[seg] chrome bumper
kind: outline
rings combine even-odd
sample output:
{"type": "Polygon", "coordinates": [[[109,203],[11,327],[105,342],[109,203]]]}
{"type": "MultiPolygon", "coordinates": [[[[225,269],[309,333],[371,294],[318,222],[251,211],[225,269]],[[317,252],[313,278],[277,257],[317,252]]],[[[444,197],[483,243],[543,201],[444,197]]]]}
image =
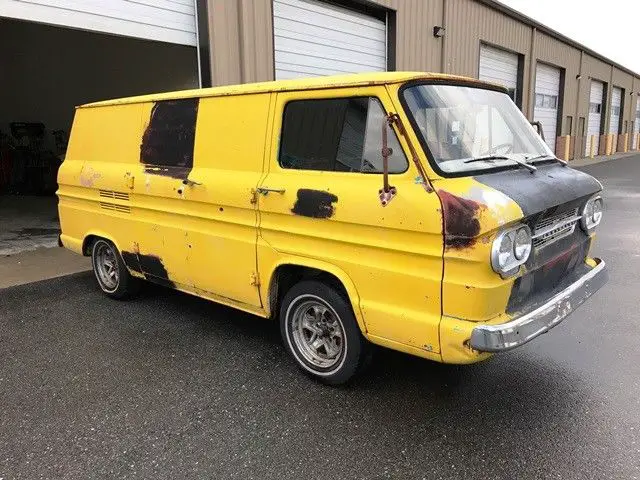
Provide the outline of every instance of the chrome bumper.
{"type": "Polygon", "coordinates": [[[592,270],[577,281],[551,298],[544,304],[532,311],[507,323],[495,325],[482,325],[473,329],[470,341],[471,348],[484,352],[500,352],[510,350],[527,342],[546,332],[561,322],[608,281],[608,274],[605,262],[599,259],[595,259],[598,263],[592,270]]]}

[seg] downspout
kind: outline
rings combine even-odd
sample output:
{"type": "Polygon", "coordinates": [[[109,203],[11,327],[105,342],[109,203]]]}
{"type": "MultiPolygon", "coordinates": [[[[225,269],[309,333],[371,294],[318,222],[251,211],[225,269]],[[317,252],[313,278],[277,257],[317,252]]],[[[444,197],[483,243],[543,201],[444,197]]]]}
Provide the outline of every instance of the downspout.
{"type": "Polygon", "coordinates": [[[536,59],[536,38],[537,28],[532,26],[531,37],[530,58],[529,85],[529,89],[528,114],[530,121],[534,121],[535,90],[535,81],[536,59]]]}
{"type": "Polygon", "coordinates": [[[194,11],[196,44],[197,54],[198,78],[198,87],[202,89],[202,81],[201,58],[200,39],[199,24],[198,0],[194,0],[194,11]]]}
{"type": "Polygon", "coordinates": [[[441,67],[440,69],[441,73],[446,73],[446,52],[445,48],[447,41],[446,39],[447,35],[446,28],[447,30],[447,0],[442,0],[442,26],[445,30],[444,34],[441,38],[441,67]]]}

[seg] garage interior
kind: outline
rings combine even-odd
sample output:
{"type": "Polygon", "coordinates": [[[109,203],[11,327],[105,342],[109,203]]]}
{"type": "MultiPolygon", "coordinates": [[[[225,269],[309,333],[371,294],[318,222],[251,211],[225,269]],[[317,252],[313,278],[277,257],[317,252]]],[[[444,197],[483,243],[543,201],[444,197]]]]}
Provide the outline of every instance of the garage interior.
{"type": "Polygon", "coordinates": [[[0,174],[0,255],[9,255],[17,249],[29,249],[56,244],[58,232],[56,190],[56,174],[64,155],[76,105],[101,100],[164,91],[197,88],[199,83],[197,53],[195,46],[168,43],[4,18],[0,18],[0,174]]]}

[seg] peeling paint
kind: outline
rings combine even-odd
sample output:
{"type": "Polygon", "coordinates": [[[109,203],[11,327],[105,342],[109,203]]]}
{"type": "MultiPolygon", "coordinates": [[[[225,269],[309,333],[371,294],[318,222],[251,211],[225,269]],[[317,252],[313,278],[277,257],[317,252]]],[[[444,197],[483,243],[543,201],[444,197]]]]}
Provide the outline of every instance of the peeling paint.
{"type": "Polygon", "coordinates": [[[102,177],[102,174],[96,171],[90,166],[83,167],[80,174],[80,184],[85,187],[92,187],[94,184],[94,182],[102,177]]]}

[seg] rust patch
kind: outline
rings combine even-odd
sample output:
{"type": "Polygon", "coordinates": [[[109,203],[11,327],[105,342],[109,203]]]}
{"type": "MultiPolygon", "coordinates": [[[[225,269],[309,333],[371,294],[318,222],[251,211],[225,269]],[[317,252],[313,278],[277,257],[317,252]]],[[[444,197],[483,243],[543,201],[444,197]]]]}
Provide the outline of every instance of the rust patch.
{"type": "Polygon", "coordinates": [[[487,207],[481,204],[476,201],[463,198],[439,189],[438,194],[442,203],[444,222],[444,239],[446,248],[459,249],[469,248],[474,245],[481,230],[480,222],[478,217],[481,210],[487,207]]]}
{"type": "Polygon", "coordinates": [[[299,189],[297,193],[297,200],[292,209],[293,214],[315,218],[329,218],[334,215],[335,211],[334,203],[338,201],[338,197],[330,192],[320,190],[304,189],[299,189]]]}
{"type": "Polygon", "coordinates": [[[178,100],[161,101],[154,104],[148,124],[143,135],[140,150],[140,162],[145,165],[145,173],[183,179],[187,177],[193,166],[193,158],[197,115],[199,103],[198,97],[178,100]]]}

